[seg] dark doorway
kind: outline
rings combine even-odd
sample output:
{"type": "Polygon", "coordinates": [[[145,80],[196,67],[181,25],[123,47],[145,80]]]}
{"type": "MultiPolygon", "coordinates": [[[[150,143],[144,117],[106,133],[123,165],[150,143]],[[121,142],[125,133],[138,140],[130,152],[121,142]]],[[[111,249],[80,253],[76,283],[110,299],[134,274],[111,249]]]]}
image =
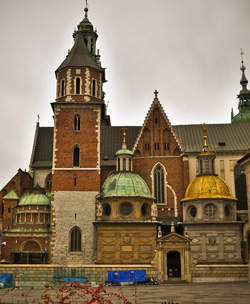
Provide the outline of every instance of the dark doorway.
{"type": "Polygon", "coordinates": [[[168,278],[177,278],[181,277],[181,268],[180,253],[176,251],[171,251],[167,253],[167,266],[168,278]]]}

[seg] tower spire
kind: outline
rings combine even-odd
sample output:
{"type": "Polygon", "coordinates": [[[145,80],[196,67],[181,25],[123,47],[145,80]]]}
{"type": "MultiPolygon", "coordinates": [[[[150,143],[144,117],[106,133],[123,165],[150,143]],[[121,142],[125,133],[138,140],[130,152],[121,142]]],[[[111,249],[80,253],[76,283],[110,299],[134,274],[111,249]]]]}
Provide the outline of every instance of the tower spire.
{"type": "Polygon", "coordinates": [[[246,90],[246,87],[248,83],[248,81],[245,75],[246,66],[245,68],[244,63],[243,57],[244,53],[242,50],[242,47],[241,49],[241,54],[240,52],[241,58],[241,64],[242,64],[240,68],[242,72],[241,82],[240,80],[240,82],[244,90],[245,88],[246,90]]]}
{"type": "Polygon", "coordinates": [[[240,69],[242,72],[240,83],[242,87],[241,91],[237,97],[239,99],[238,106],[239,113],[238,114],[234,116],[231,113],[231,121],[232,123],[243,122],[250,122],[250,91],[247,89],[248,81],[246,77],[245,72],[246,68],[244,64],[244,59],[243,57],[244,53],[241,47],[240,57],[241,55],[241,64],[240,69]]]}

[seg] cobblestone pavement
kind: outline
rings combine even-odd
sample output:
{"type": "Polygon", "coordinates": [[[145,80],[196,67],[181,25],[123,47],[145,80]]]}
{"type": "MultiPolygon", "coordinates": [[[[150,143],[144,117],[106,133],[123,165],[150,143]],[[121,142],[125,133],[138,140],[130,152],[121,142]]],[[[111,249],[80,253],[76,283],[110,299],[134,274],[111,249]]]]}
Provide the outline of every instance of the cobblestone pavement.
{"type": "MultiPolygon", "coordinates": [[[[246,282],[240,282],[238,283],[197,283],[175,284],[151,285],[121,286],[106,287],[107,292],[114,292],[122,294],[133,303],[140,304],[160,304],[172,300],[176,303],[183,304],[189,304],[204,303],[208,304],[213,303],[228,304],[226,303],[239,304],[250,304],[250,284],[246,282]]],[[[30,289],[14,289],[7,291],[7,289],[0,289],[0,303],[9,304],[20,304],[25,302],[21,294],[28,291],[30,289]]],[[[41,295],[44,289],[37,287],[30,291],[28,298],[28,303],[38,303],[41,299],[41,295]]],[[[84,303],[83,299],[72,299],[72,303],[84,303]]],[[[119,299],[113,302],[119,304],[119,299]]]]}

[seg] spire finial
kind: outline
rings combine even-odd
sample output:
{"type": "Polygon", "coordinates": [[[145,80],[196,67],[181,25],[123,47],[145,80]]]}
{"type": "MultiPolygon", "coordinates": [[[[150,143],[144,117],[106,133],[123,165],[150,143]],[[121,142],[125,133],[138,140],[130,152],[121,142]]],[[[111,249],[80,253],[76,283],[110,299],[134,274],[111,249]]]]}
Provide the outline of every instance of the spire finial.
{"type": "Polygon", "coordinates": [[[246,89],[246,87],[248,83],[248,81],[245,75],[246,66],[245,68],[244,63],[243,57],[244,53],[242,50],[242,47],[241,49],[241,54],[240,52],[241,58],[241,64],[242,64],[240,68],[242,72],[242,76],[240,82],[241,86],[242,84],[243,89],[246,89]]]}
{"type": "Polygon", "coordinates": [[[208,146],[206,140],[207,140],[206,129],[206,125],[204,122],[202,126],[203,126],[203,137],[204,139],[203,152],[207,152],[208,150],[208,146]]]}
{"type": "Polygon", "coordinates": [[[155,88],[154,95],[155,93],[155,98],[158,98],[158,93],[159,93],[155,88]]]}
{"type": "Polygon", "coordinates": [[[123,143],[126,143],[126,132],[127,128],[124,127],[122,128],[123,132],[123,143]]]}
{"type": "Polygon", "coordinates": [[[86,1],[86,6],[84,10],[85,12],[85,18],[89,17],[88,16],[88,4],[87,0],[86,1]]]}
{"type": "Polygon", "coordinates": [[[240,52],[242,63],[244,62],[243,57],[244,53],[241,47],[241,54],[240,52]]]}
{"type": "Polygon", "coordinates": [[[126,132],[127,128],[125,127],[122,128],[123,132],[123,136],[122,149],[125,150],[127,149],[126,140],[126,132]]]}
{"type": "Polygon", "coordinates": [[[39,123],[39,122],[40,117],[38,113],[37,117],[38,119],[37,123],[39,123]]]}

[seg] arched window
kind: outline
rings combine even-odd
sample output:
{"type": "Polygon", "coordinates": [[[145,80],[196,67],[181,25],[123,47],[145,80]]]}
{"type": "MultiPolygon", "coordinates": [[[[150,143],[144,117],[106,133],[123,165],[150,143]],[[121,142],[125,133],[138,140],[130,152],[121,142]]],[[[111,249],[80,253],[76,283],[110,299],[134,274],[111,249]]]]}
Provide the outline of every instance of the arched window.
{"type": "Polygon", "coordinates": [[[76,94],[80,94],[80,79],[78,76],[76,79],[76,94]]]}
{"type": "Polygon", "coordinates": [[[79,166],[80,158],[80,150],[78,146],[76,146],[75,148],[74,146],[73,155],[73,166],[77,167],[79,166]]]}
{"type": "Polygon", "coordinates": [[[70,239],[70,251],[81,251],[81,232],[79,228],[78,227],[74,227],[72,231],[71,230],[70,239]]]}
{"type": "Polygon", "coordinates": [[[123,171],[126,171],[126,158],[124,156],[123,161],[123,171]]]}
{"type": "Polygon", "coordinates": [[[118,171],[122,171],[120,169],[120,158],[118,158],[118,171]]]}
{"type": "Polygon", "coordinates": [[[61,83],[61,96],[64,96],[64,88],[65,84],[64,86],[64,80],[62,80],[61,83]]]}
{"type": "Polygon", "coordinates": [[[162,204],[165,203],[165,184],[164,173],[163,169],[161,165],[157,165],[154,171],[154,195],[156,199],[156,203],[158,204],[162,204]]]}
{"type": "Polygon", "coordinates": [[[96,81],[97,80],[93,79],[92,84],[92,94],[95,98],[96,94],[96,81]]]}
{"type": "Polygon", "coordinates": [[[50,173],[46,178],[45,183],[45,187],[48,188],[52,188],[52,174],[50,173]]]}
{"type": "Polygon", "coordinates": [[[235,188],[235,191],[236,197],[238,200],[237,205],[237,209],[240,210],[247,210],[248,208],[247,203],[247,199],[246,180],[245,170],[244,166],[238,165],[236,165],[234,169],[235,188]]]}
{"type": "Polygon", "coordinates": [[[80,115],[76,114],[78,115],[75,115],[74,120],[74,131],[80,131],[81,127],[81,119],[80,115]]]}
{"type": "Polygon", "coordinates": [[[209,159],[205,159],[205,170],[208,175],[209,172],[209,159]]]}
{"type": "Polygon", "coordinates": [[[203,163],[201,159],[200,160],[200,174],[203,174],[203,163]]]}

